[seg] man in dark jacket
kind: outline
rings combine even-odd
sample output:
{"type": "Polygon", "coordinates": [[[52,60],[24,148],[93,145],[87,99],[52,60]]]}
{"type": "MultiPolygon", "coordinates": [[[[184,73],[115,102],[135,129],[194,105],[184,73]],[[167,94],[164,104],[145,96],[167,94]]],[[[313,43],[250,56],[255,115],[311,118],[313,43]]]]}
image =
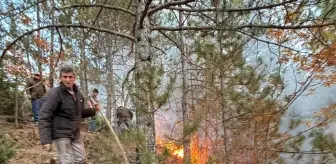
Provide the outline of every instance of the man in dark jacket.
{"type": "Polygon", "coordinates": [[[39,127],[39,131],[41,144],[48,148],[52,142],[54,143],[62,164],[87,164],[87,159],[84,144],[80,136],[80,126],[82,118],[86,118],[95,115],[95,112],[100,110],[99,106],[95,109],[91,108],[85,109],[84,97],[77,87],[75,83],[76,78],[73,69],[70,67],[65,67],[60,69],[60,86],[50,89],[46,96],[40,111],[39,127]]]}
{"type": "Polygon", "coordinates": [[[35,73],[33,77],[27,81],[26,90],[28,97],[31,101],[32,106],[32,110],[34,121],[37,124],[39,117],[39,110],[41,106],[43,101],[43,97],[46,91],[46,90],[41,80],[41,74],[39,73],[35,73]]]}
{"type": "Polygon", "coordinates": [[[117,109],[117,113],[118,125],[120,129],[120,125],[123,123],[128,127],[126,128],[130,128],[132,117],[133,119],[133,114],[129,109],[122,106],[119,106],[117,109]]]}

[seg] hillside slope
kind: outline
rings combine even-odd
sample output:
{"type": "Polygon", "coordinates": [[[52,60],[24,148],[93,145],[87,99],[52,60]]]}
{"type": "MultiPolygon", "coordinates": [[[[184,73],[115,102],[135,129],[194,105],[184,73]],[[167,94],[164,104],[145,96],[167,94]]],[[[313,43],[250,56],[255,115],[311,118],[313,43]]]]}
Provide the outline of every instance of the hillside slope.
{"type": "MultiPolygon", "coordinates": [[[[37,127],[28,124],[24,125],[20,125],[17,129],[14,124],[7,122],[3,120],[0,120],[0,132],[6,134],[15,141],[15,150],[16,152],[14,157],[10,159],[9,164],[50,164],[50,158],[56,158],[57,156],[55,149],[51,151],[43,150],[41,145],[40,145],[37,127]]],[[[119,150],[112,137],[109,136],[104,133],[87,133],[85,128],[82,129],[82,135],[90,164],[115,164],[122,163],[122,157],[119,150]]],[[[135,149],[134,145],[126,145],[126,151],[128,156],[131,163],[134,163],[135,155],[135,149]]]]}

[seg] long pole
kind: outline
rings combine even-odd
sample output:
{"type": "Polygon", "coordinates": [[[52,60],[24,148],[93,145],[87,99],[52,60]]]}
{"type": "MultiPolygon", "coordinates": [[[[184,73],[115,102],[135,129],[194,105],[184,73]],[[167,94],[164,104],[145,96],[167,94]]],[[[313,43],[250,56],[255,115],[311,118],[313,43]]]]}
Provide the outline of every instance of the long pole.
{"type": "Polygon", "coordinates": [[[121,153],[123,157],[126,164],[130,164],[126,155],[126,153],[117,135],[111,125],[107,118],[102,113],[100,110],[99,112],[101,116],[102,117],[109,128],[115,139],[121,151],[121,153]]]}

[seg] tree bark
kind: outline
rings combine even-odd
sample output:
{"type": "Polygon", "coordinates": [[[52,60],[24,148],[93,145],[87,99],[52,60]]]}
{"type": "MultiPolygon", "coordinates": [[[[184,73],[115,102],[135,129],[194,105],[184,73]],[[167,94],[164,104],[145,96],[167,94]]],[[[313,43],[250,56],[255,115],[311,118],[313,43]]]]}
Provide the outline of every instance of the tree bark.
{"type": "Polygon", "coordinates": [[[16,84],[14,85],[16,85],[15,90],[15,123],[17,129],[19,127],[18,120],[18,102],[19,104],[18,95],[18,82],[17,77],[15,80],[16,84]]]}
{"type": "Polygon", "coordinates": [[[83,34],[80,40],[80,45],[79,43],[80,49],[80,56],[81,60],[79,61],[81,61],[80,66],[80,81],[81,89],[85,97],[87,98],[88,94],[87,76],[86,70],[87,70],[86,66],[87,68],[85,53],[85,39],[83,35],[85,34],[83,34]]]}
{"type": "MultiPolygon", "coordinates": [[[[136,86],[135,87],[139,86],[141,81],[149,80],[138,75],[151,71],[150,70],[152,58],[150,48],[150,30],[149,26],[150,26],[148,14],[144,15],[142,14],[147,13],[148,5],[146,9],[146,4],[145,0],[137,0],[136,23],[136,27],[135,34],[137,39],[135,43],[135,49],[137,68],[136,72],[135,81],[136,86]]],[[[145,135],[146,142],[147,146],[146,146],[149,153],[151,153],[151,159],[149,159],[151,163],[155,163],[154,156],[156,151],[155,128],[154,117],[154,113],[150,105],[151,98],[150,93],[151,88],[147,86],[148,91],[141,91],[141,96],[146,97],[146,101],[142,101],[140,105],[141,107],[137,107],[136,115],[137,121],[137,128],[142,131],[145,135]]]]}
{"type": "MultiPolygon", "coordinates": [[[[41,75],[42,73],[42,65],[41,60],[43,56],[42,53],[40,46],[39,45],[37,46],[38,50],[37,59],[36,61],[38,65],[38,71],[41,75]]],[[[37,27],[40,28],[40,6],[41,5],[37,4],[37,27]]],[[[41,39],[40,32],[38,32],[38,39],[41,39]]]]}
{"type": "Polygon", "coordinates": [[[223,71],[224,70],[220,69],[220,76],[221,90],[221,98],[222,116],[223,134],[223,138],[224,144],[223,142],[224,150],[225,163],[229,164],[230,162],[230,158],[228,144],[229,146],[228,137],[227,125],[226,121],[227,117],[227,112],[225,104],[225,99],[224,86],[223,71]]]}
{"type": "MultiPolygon", "coordinates": [[[[54,39],[55,31],[53,27],[51,30],[51,46],[50,55],[49,60],[50,58],[49,64],[50,72],[49,77],[49,81],[50,87],[53,87],[54,85],[54,76],[56,64],[55,66],[55,60],[56,58],[54,56],[54,39]]],[[[53,5],[54,7],[54,0],[52,0],[51,3],[52,3],[51,6],[51,19],[53,25],[55,22],[54,14],[54,10],[53,5]]]]}
{"type": "MultiPolygon", "coordinates": [[[[190,141],[191,136],[189,131],[186,131],[190,125],[189,117],[189,113],[187,103],[187,91],[188,89],[186,81],[187,77],[186,66],[186,62],[185,57],[186,59],[186,53],[184,41],[183,31],[180,31],[179,33],[180,41],[182,69],[182,109],[183,115],[182,113],[183,125],[184,128],[183,133],[183,146],[184,150],[183,152],[184,156],[183,160],[185,164],[191,163],[190,148],[190,141]]],[[[182,27],[183,25],[183,17],[182,12],[179,12],[179,26],[182,27]]]]}
{"type": "MultiPolygon", "coordinates": [[[[113,69],[113,53],[112,55],[113,50],[111,49],[112,45],[112,42],[110,38],[110,45],[108,49],[110,51],[105,53],[109,54],[106,57],[107,79],[107,105],[106,116],[110,123],[111,123],[111,119],[113,107],[113,104],[117,103],[115,101],[114,103],[114,98],[113,98],[115,93],[114,92],[114,86],[113,69]]],[[[114,120],[113,118],[112,121],[114,121],[114,120]]],[[[113,126],[114,124],[114,122],[113,122],[113,126]]]]}

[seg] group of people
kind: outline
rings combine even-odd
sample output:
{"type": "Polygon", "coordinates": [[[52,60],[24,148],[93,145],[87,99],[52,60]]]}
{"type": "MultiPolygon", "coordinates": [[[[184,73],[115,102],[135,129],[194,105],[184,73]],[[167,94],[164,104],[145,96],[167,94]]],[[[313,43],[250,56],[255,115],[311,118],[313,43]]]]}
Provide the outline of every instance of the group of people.
{"type": "MultiPolygon", "coordinates": [[[[87,158],[83,142],[80,135],[80,127],[82,119],[91,117],[89,128],[90,131],[95,131],[96,118],[95,114],[101,110],[98,100],[99,91],[96,89],[93,90],[92,94],[87,102],[85,102],[83,94],[79,91],[78,87],[75,83],[76,79],[75,73],[72,67],[64,67],[60,69],[59,77],[60,82],[58,87],[49,88],[48,83],[42,83],[42,79],[39,73],[34,74],[33,78],[27,82],[27,87],[26,89],[32,104],[32,109],[34,121],[38,126],[41,144],[46,148],[49,149],[52,143],[55,145],[57,153],[60,159],[62,164],[87,164],[87,158]]],[[[118,125],[125,123],[129,128],[133,116],[132,112],[128,109],[120,106],[117,110],[118,125]]]]}

